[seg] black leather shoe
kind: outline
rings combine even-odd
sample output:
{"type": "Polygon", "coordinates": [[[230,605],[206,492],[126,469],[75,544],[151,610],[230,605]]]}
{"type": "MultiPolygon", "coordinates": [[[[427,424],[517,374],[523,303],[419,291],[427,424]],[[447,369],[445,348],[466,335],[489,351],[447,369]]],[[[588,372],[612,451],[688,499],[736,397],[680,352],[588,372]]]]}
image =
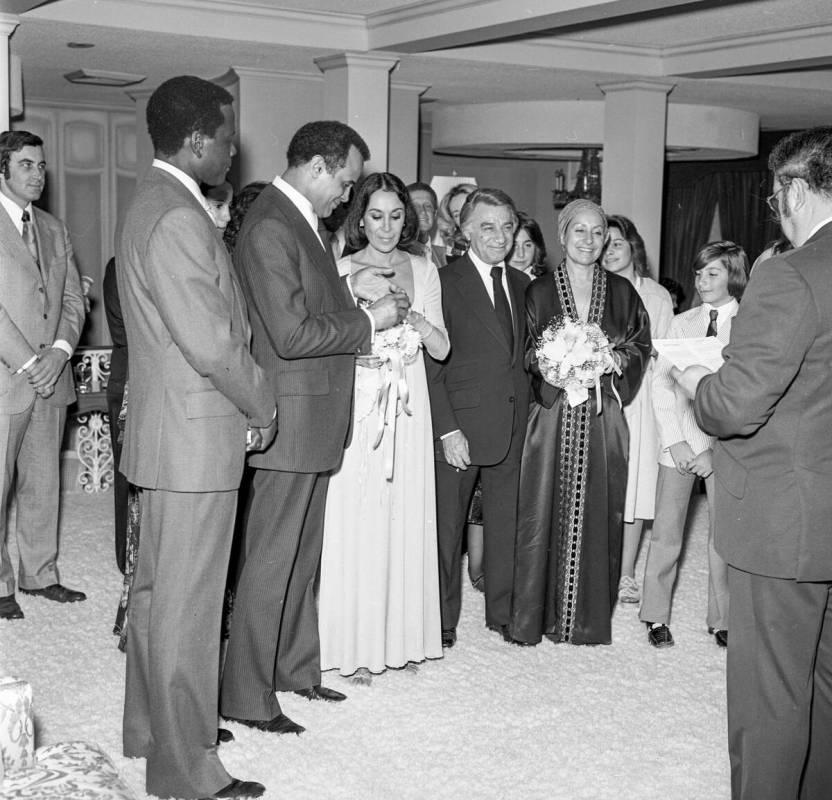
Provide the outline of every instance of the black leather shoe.
{"type": "Polygon", "coordinates": [[[262,796],[265,790],[264,785],[253,781],[242,781],[238,779],[232,779],[232,782],[215,793],[200,800],[217,800],[223,798],[258,798],[262,796]]]}
{"type": "Polygon", "coordinates": [[[718,646],[723,647],[727,647],[728,643],[728,631],[724,629],[719,629],[709,628],[708,632],[713,635],[718,646]]]}
{"type": "Polygon", "coordinates": [[[657,648],[672,647],[675,643],[672,634],[668,626],[664,624],[655,625],[648,622],[648,640],[651,645],[657,648]]]}
{"type": "Polygon", "coordinates": [[[289,733],[293,733],[298,735],[305,731],[304,727],[294,722],[284,714],[282,713],[270,720],[249,720],[229,717],[225,717],[228,721],[235,722],[245,726],[266,732],[270,732],[280,734],[289,733]]]}
{"type": "Polygon", "coordinates": [[[217,733],[217,738],[216,743],[218,747],[221,744],[226,743],[233,742],[235,738],[233,734],[228,730],[224,728],[218,728],[217,733]]]}
{"type": "Polygon", "coordinates": [[[24,618],[24,614],[16,600],[14,594],[2,597],[0,597],[0,619],[7,619],[11,620],[24,618]]]}
{"type": "Polygon", "coordinates": [[[55,602],[64,603],[77,602],[86,600],[86,595],[82,592],[70,589],[64,586],[59,583],[55,583],[46,587],[37,589],[26,589],[21,587],[20,591],[25,594],[42,597],[55,602]]]}
{"type": "Polygon", "coordinates": [[[319,684],[306,689],[294,690],[294,693],[311,701],[317,701],[340,702],[346,699],[346,695],[338,691],[323,686],[319,684]]]}
{"type": "Polygon", "coordinates": [[[452,648],[456,642],[457,638],[455,628],[442,630],[442,644],[443,648],[452,648]]]}

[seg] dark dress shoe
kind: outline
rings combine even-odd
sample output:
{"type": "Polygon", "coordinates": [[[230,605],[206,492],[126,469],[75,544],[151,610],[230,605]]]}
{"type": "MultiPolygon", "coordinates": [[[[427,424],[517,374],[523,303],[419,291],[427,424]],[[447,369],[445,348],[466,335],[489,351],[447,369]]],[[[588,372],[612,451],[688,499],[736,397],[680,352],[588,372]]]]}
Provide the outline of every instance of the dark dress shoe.
{"type": "Polygon", "coordinates": [[[20,619],[24,618],[24,614],[16,600],[14,594],[2,597],[0,597],[0,619],[20,619]]]}
{"type": "Polygon", "coordinates": [[[658,625],[651,625],[648,630],[648,640],[651,645],[657,648],[672,647],[675,643],[672,634],[668,626],[663,623],[658,625]]]}
{"type": "Polygon", "coordinates": [[[724,629],[719,629],[709,628],[709,633],[713,635],[718,646],[723,647],[727,647],[728,643],[728,631],[724,629]]]}
{"type": "Polygon", "coordinates": [[[217,738],[216,743],[219,747],[219,745],[225,743],[233,742],[235,737],[230,731],[224,728],[218,728],[217,733],[217,738]]]}
{"type": "Polygon", "coordinates": [[[442,648],[452,648],[456,642],[457,638],[455,628],[442,630],[442,648]]]}
{"type": "Polygon", "coordinates": [[[320,685],[316,685],[306,689],[294,690],[294,693],[305,698],[310,701],[317,700],[332,702],[339,702],[346,699],[346,695],[338,691],[320,685]]]}
{"type": "Polygon", "coordinates": [[[265,790],[264,785],[253,781],[242,781],[238,779],[233,779],[230,784],[202,800],[217,800],[221,798],[257,798],[262,796],[265,790]]]}
{"type": "Polygon", "coordinates": [[[227,721],[235,722],[245,726],[266,732],[270,732],[279,734],[290,733],[299,734],[305,731],[304,727],[294,722],[284,714],[281,713],[270,720],[249,720],[230,717],[226,717],[227,721]]]}
{"type": "Polygon", "coordinates": [[[64,586],[59,583],[55,583],[46,587],[37,589],[25,589],[21,587],[20,591],[27,595],[39,596],[52,601],[62,603],[68,603],[86,600],[86,595],[82,592],[70,589],[64,586]]]}
{"type": "Polygon", "coordinates": [[[484,574],[480,574],[476,579],[471,580],[472,585],[475,590],[481,593],[484,593],[485,587],[485,578],[484,574]]]}

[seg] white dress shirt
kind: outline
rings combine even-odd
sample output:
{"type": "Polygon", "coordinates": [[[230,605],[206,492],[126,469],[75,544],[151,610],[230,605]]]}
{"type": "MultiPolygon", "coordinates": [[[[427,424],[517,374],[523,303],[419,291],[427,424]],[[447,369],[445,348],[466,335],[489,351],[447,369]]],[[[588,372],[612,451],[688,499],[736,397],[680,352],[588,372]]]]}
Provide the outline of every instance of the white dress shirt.
{"type": "Polygon", "coordinates": [[[508,301],[513,320],[516,316],[516,310],[512,305],[512,300],[509,288],[507,276],[507,270],[513,268],[505,266],[504,261],[494,265],[482,261],[470,248],[467,254],[475,267],[482,280],[492,304],[494,306],[494,297],[493,280],[491,276],[491,270],[493,266],[498,266],[502,268],[502,275],[501,280],[504,292],[508,301]]]}
{"type": "MultiPolygon", "coordinates": [[[[672,445],[683,441],[687,442],[696,455],[713,447],[715,439],[701,431],[695,420],[692,401],[686,397],[670,374],[672,363],[660,354],[657,359],[653,375],[653,404],[660,441],[659,464],[669,467],[675,466],[669,450],[672,445]]],[[[702,338],[706,336],[710,318],[711,305],[704,303],[702,305],[677,315],[671,321],[665,338],[702,338]]],[[[738,302],[732,298],[729,303],[717,308],[717,339],[725,345],[730,341],[731,321],[738,311],[738,302]]]]}

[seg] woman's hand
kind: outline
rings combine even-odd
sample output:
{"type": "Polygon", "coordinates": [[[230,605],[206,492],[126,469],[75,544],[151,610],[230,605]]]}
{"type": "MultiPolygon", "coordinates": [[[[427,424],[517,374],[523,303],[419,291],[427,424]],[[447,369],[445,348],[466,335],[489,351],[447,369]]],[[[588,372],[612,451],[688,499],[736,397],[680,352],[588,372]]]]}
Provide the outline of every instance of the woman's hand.
{"type": "Polygon", "coordinates": [[[690,474],[689,466],[691,461],[696,457],[687,441],[680,441],[670,446],[669,451],[674,463],[676,470],[681,474],[690,474]]]}
{"type": "Polygon", "coordinates": [[[703,478],[709,477],[713,473],[712,460],[712,449],[706,449],[692,458],[688,464],[688,472],[703,478]]]}

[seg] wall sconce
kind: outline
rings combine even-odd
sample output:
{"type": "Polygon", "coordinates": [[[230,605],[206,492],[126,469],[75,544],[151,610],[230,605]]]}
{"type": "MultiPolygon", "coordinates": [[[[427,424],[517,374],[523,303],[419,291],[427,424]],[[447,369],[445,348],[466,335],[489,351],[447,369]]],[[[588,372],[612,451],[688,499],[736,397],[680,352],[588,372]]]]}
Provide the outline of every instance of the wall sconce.
{"type": "Polygon", "coordinates": [[[600,205],[601,199],[601,189],[600,148],[584,148],[581,154],[581,162],[576,176],[574,188],[570,191],[565,188],[565,176],[563,170],[557,170],[555,174],[555,187],[552,192],[553,198],[553,204],[556,209],[561,209],[569,202],[577,198],[588,199],[600,205]]]}

